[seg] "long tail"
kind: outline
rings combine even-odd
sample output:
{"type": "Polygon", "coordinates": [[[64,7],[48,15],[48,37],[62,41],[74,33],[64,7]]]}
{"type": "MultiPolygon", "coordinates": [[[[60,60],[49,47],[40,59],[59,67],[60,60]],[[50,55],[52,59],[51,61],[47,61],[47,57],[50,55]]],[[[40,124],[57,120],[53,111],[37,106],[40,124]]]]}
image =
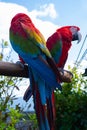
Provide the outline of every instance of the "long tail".
{"type": "Polygon", "coordinates": [[[34,99],[35,107],[37,118],[40,130],[50,130],[50,128],[47,116],[47,105],[45,104],[44,106],[41,102],[41,99],[39,91],[37,85],[35,85],[36,95],[34,99]]]}
{"type": "MultiPolygon", "coordinates": [[[[33,98],[34,102],[34,106],[35,110],[38,123],[39,129],[42,130],[50,130],[50,127],[48,122],[47,113],[47,105],[43,103],[42,102],[46,101],[44,99],[46,98],[45,95],[43,100],[45,101],[42,101],[42,99],[41,94],[39,89],[38,84],[35,80],[35,79],[32,73],[30,72],[29,74],[31,75],[30,82],[32,86],[31,85],[32,89],[33,98]]],[[[42,88],[43,90],[43,86],[41,86],[42,88]]]]}
{"type": "Polygon", "coordinates": [[[48,90],[47,95],[47,112],[48,120],[50,128],[50,130],[54,130],[55,128],[55,121],[56,115],[55,106],[55,102],[54,91],[53,90],[49,90],[48,88],[47,92],[48,90]]]}

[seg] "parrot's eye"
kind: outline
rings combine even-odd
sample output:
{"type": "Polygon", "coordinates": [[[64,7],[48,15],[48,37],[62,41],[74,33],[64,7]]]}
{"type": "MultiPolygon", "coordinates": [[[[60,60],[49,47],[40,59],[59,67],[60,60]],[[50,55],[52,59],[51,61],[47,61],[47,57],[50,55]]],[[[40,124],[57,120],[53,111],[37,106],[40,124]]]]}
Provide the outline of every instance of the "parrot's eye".
{"type": "Polygon", "coordinates": [[[24,22],[24,20],[23,19],[19,19],[20,22],[24,22]]]}
{"type": "Polygon", "coordinates": [[[72,33],[72,35],[76,33],[77,32],[77,28],[73,27],[71,27],[70,30],[72,33]]]}

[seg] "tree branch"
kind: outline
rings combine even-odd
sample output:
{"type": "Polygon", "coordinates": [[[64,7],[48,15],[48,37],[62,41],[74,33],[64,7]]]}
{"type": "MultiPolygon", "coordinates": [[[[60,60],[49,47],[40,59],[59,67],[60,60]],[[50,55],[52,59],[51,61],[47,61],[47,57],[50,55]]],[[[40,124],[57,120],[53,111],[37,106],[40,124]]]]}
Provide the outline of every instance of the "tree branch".
{"type": "Polygon", "coordinates": [[[28,78],[29,77],[28,70],[28,66],[26,65],[25,64],[23,69],[20,65],[14,63],[4,62],[0,61],[0,75],[8,76],[19,77],[23,77],[28,78]]]}
{"type": "MultiPolygon", "coordinates": [[[[24,68],[20,66],[20,65],[15,63],[3,62],[1,60],[0,65],[0,75],[8,76],[19,77],[23,77],[28,78],[29,76],[28,66],[26,65],[24,65],[24,68]]],[[[61,78],[61,82],[69,82],[67,83],[71,82],[73,76],[71,72],[58,68],[60,73],[61,78]]]]}

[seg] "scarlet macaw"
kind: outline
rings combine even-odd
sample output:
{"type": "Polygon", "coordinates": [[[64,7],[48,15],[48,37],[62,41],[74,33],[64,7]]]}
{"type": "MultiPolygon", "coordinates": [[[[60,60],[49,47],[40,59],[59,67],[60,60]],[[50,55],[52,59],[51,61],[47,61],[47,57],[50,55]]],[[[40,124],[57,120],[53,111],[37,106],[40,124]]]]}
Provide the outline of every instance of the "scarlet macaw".
{"type": "MultiPolygon", "coordinates": [[[[78,44],[81,40],[81,33],[79,32],[80,30],[80,28],[76,26],[65,26],[63,27],[62,27],[56,30],[56,32],[50,36],[47,40],[46,45],[55,61],[57,66],[58,67],[63,69],[68,58],[68,53],[70,49],[72,44],[71,42],[77,40],[78,40],[78,44]]],[[[53,115],[54,115],[52,119],[51,120],[50,116],[52,112],[51,113],[48,109],[48,114],[49,114],[48,118],[50,123],[50,125],[52,125],[54,120],[55,120],[55,112],[56,114],[54,106],[55,105],[54,101],[55,102],[54,96],[54,92],[53,90],[52,96],[50,100],[52,100],[53,111],[53,115]]]]}
{"type": "Polygon", "coordinates": [[[34,101],[34,106],[36,113],[39,125],[40,130],[50,130],[50,127],[47,116],[47,100],[51,95],[53,90],[54,90],[57,88],[61,90],[62,89],[60,84],[58,83],[57,79],[60,79],[60,75],[59,71],[56,66],[55,62],[52,57],[48,49],[47,49],[45,40],[42,34],[41,33],[35,26],[31,20],[29,16],[23,13],[19,13],[13,17],[11,21],[10,31],[10,41],[13,48],[23,60],[24,62],[28,64],[29,69],[30,83],[30,87],[33,95],[34,101]]]}

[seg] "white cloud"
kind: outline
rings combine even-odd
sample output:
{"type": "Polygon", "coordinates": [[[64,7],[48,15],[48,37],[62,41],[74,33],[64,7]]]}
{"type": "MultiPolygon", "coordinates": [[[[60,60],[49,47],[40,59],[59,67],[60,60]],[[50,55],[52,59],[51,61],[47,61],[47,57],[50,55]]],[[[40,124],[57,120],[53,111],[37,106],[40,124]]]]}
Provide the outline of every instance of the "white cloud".
{"type": "Polygon", "coordinates": [[[28,12],[26,8],[23,7],[16,4],[7,3],[1,2],[0,3],[0,40],[3,39],[8,39],[8,34],[9,30],[10,22],[12,18],[16,13],[20,12],[20,9],[22,13],[23,12],[27,13],[28,12]]]}
{"type": "Polygon", "coordinates": [[[57,15],[54,5],[55,4],[50,3],[52,4],[47,4],[49,5],[46,4],[42,6],[41,5],[39,12],[38,10],[34,10],[30,13],[33,14],[35,17],[40,16],[49,16],[54,19],[55,17],[56,19],[57,15]]]}
{"type": "Polygon", "coordinates": [[[40,29],[40,30],[43,34],[45,37],[46,39],[54,30],[55,32],[55,30],[58,26],[53,24],[53,23],[45,21],[43,21],[36,17],[39,16],[49,16],[55,18],[56,16],[56,12],[54,8],[54,5],[53,4],[45,5],[40,8],[41,10],[42,11],[37,11],[36,9],[36,13],[35,15],[35,11],[28,12],[30,11],[26,10],[28,9],[24,7],[16,4],[8,3],[0,2],[0,40],[3,39],[9,40],[9,28],[12,17],[16,14],[20,12],[26,13],[27,14],[31,17],[33,22],[36,26],[36,27],[40,29]]]}

